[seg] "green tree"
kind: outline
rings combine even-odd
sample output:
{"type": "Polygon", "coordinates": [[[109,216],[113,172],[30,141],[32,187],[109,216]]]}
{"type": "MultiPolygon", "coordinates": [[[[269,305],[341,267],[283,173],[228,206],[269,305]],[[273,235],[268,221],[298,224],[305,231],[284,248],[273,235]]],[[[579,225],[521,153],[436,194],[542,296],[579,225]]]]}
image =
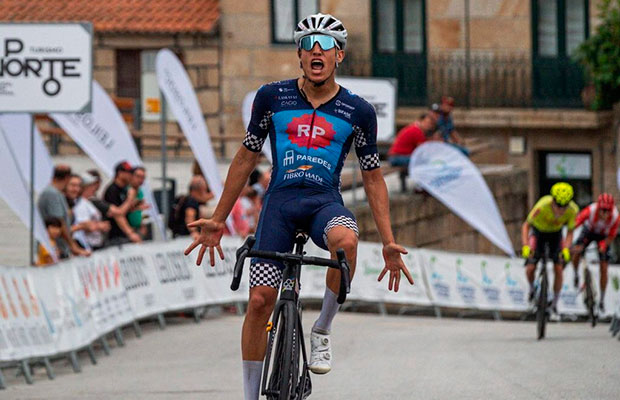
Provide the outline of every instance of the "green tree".
{"type": "Polygon", "coordinates": [[[599,14],[602,22],[597,28],[595,33],[580,45],[574,55],[576,61],[583,65],[587,80],[594,86],[596,93],[592,108],[596,110],[609,109],[616,102],[620,101],[620,0],[602,0],[599,6],[599,14]]]}

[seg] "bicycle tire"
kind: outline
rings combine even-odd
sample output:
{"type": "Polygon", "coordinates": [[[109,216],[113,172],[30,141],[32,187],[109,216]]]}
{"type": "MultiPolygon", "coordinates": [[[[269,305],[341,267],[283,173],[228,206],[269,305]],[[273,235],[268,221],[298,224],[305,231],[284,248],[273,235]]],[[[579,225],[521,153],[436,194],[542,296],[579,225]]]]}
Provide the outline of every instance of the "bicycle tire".
{"type": "Polygon", "coordinates": [[[278,323],[277,330],[274,334],[275,343],[273,357],[273,365],[271,373],[268,379],[267,393],[267,398],[271,400],[290,400],[291,396],[295,396],[295,389],[297,382],[298,376],[294,376],[293,359],[298,359],[298,353],[294,357],[294,347],[298,347],[293,342],[299,343],[299,339],[295,341],[295,334],[297,321],[293,303],[286,302],[278,309],[279,315],[277,318],[278,323]]]}
{"type": "Polygon", "coordinates": [[[591,322],[591,326],[594,328],[596,325],[595,304],[593,291],[592,286],[592,281],[590,271],[586,267],[585,275],[586,303],[586,307],[588,308],[588,312],[589,318],[591,322]]]}
{"type": "Polygon", "coordinates": [[[545,334],[547,315],[547,300],[548,284],[546,266],[543,262],[542,278],[541,280],[537,308],[537,328],[538,340],[544,339],[545,334]]]}

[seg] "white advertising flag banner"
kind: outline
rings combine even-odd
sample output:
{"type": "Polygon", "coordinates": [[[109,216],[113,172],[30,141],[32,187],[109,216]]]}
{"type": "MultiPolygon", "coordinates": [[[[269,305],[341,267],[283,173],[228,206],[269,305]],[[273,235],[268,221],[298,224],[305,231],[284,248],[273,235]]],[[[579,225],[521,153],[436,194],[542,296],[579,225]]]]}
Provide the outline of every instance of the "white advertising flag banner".
{"type": "MultiPolygon", "coordinates": [[[[29,187],[30,183],[30,165],[31,157],[30,152],[31,128],[32,116],[29,114],[4,114],[0,116],[0,129],[4,135],[5,139],[14,155],[24,181],[29,187]]],[[[53,173],[53,162],[36,125],[34,125],[34,137],[35,171],[34,188],[36,192],[40,192],[50,183],[53,173]]]]}
{"type": "MultiPolygon", "coordinates": [[[[244,129],[248,129],[251,118],[253,104],[257,91],[250,91],[244,98],[242,105],[242,118],[244,126],[244,129]]],[[[266,158],[273,164],[272,152],[271,151],[270,142],[267,140],[263,146],[262,151],[266,158]]]]}
{"type": "MultiPolygon", "coordinates": [[[[395,117],[397,104],[396,89],[396,80],[383,78],[363,78],[337,77],[336,82],[355,94],[363,98],[373,106],[375,110],[377,118],[377,141],[391,141],[395,134],[395,117]]],[[[346,104],[340,104],[336,100],[335,107],[341,107],[343,112],[347,112],[351,110],[351,106],[346,104]]]]}
{"type": "MultiPolygon", "coordinates": [[[[30,205],[31,201],[30,196],[29,186],[22,178],[18,164],[4,135],[0,134],[0,170],[3,171],[0,175],[0,196],[13,211],[27,228],[30,229],[30,205]]],[[[36,205],[34,208],[34,236],[36,240],[43,244],[46,249],[51,250],[52,248],[49,236],[46,229],[42,218],[36,205]]],[[[56,259],[55,252],[49,251],[53,258],[56,259]]]]}
{"type": "Polygon", "coordinates": [[[0,56],[3,72],[0,77],[0,109],[4,112],[84,112],[90,108],[92,71],[92,25],[88,23],[1,23],[0,28],[0,56]]]}
{"type": "Polygon", "coordinates": [[[412,155],[409,167],[409,174],[411,178],[460,217],[480,232],[499,248],[509,255],[514,256],[514,249],[507,232],[494,198],[477,167],[465,156],[458,150],[452,146],[441,142],[427,142],[418,147],[412,155]]]}
{"type": "MultiPolygon", "coordinates": [[[[92,113],[56,114],[50,115],[60,126],[89,156],[108,176],[114,176],[114,169],[117,164],[123,161],[127,161],[133,165],[144,165],[140,157],[126,124],[117,108],[106,92],[97,82],[93,81],[92,113]]],[[[150,186],[146,182],[143,186],[144,199],[151,207],[145,212],[150,215],[161,234],[165,238],[165,229],[150,186]]]]}
{"type": "MultiPolygon", "coordinates": [[[[223,190],[223,183],[218,170],[217,162],[208,131],[198,100],[191,82],[182,64],[176,55],[168,49],[163,49],[158,52],[156,59],[156,71],[160,89],[164,94],[168,104],[177,118],[182,130],[186,137],[194,155],[217,201],[221,197],[223,190]]],[[[228,230],[235,233],[230,217],[227,222],[228,230]]]]}

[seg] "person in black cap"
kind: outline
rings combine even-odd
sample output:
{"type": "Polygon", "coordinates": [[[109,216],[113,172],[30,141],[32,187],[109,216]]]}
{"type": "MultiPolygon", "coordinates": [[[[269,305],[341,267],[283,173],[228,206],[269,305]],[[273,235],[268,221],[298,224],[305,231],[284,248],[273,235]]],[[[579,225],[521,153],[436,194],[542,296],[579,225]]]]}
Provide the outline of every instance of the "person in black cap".
{"type": "MultiPolygon", "coordinates": [[[[120,207],[127,201],[127,188],[131,181],[133,168],[127,161],[123,161],[115,166],[115,175],[114,179],[106,189],[104,195],[104,200],[110,204],[120,207]]],[[[132,242],[140,242],[141,238],[139,234],[133,230],[129,224],[125,212],[124,214],[115,216],[110,219],[111,227],[108,238],[110,245],[114,245],[132,242]]]]}

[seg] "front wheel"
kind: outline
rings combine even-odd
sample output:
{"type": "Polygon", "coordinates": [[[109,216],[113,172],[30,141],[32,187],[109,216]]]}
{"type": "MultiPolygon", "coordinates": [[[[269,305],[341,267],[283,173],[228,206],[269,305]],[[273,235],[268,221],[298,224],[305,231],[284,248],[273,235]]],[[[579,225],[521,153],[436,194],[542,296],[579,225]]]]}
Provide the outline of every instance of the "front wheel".
{"type": "Polygon", "coordinates": [[[545,332],[547,317],[548,285],[546,266],[543,262],[541,277],[540,287],[537,305],[537,311],[536,315],[537,321],[537,328],[538,340],[542,340],[545,336],[545,332]]]}
{"type": "Polygon", "coordinates": [[[267,379],[267,386],[264,392],[270,400],[289,400],[294,398],[295,394],[299,370],[299,338],[296,337],[297,333],[297,320],[293,302],[287,302],[277,309],[279,315],[274,316],[274,321],[277,321],[277,326],[274,324],[270,339],[273,351],[271,355],[273,362],[271,369],[271,373],[267,379]]]}
{"type": "Polygon", "coordinates": [[[590,270],[586,268],[585,273],[585,281],[586,297],[585,301],[592,327],[595,327],[597,322],[597,317],[595,311],[595,305],[594,294],[592,286],[592,280],[590,270]]]}

